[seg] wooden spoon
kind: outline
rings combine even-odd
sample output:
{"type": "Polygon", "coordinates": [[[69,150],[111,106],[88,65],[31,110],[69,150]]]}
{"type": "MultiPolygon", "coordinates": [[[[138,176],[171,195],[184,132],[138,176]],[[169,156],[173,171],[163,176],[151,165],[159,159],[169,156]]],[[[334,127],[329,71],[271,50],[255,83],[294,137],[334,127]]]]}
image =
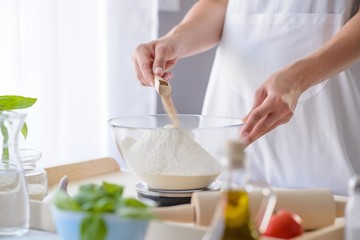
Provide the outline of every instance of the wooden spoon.
{"type": "Polygon", "coordinates": [[[165,97],[171,94],[171,88],[170,84],[161,77],[159,76],[155,76],[154,80],[155,84],[155,88],[159,95],[165,97]]]}

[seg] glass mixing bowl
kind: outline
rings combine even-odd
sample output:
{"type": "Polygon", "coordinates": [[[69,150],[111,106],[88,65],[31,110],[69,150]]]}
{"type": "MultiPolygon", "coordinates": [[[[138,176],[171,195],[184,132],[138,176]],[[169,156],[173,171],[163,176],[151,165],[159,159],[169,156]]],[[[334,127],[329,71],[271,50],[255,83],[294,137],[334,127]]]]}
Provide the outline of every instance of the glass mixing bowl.
{"type": "Polygon", "coordinates": [[[239,135],[239,131],[242,124],[242,118],[212,116],[190,115],[178,114],[181,128],[173,128],[170,120],[166,114],[128,117],[119,117],[111,119],[109,121],[117,147],[122,157],[132,172],[146,185],[151,189],[174,190],[185,190],[206,188],[217,179],[222,169],[220,162],[225,144],[228,140],[238,139],[239,135]]]}

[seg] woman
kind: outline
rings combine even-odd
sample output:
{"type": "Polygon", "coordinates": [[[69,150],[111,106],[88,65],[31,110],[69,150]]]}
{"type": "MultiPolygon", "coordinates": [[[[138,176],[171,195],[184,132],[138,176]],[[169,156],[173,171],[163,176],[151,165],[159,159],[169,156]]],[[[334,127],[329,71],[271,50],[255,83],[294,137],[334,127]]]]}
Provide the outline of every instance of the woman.
{"type": "Polygon", "coordinates": [[[203,114],[237,116],[245,116],[245,123],[240,136],[249,144],[247,151],[251,163],[250,170],[254,177],[263,180],[276,187],[307,188],[330,188],[335,194],[347,194],[347,180],[354,174],[360,171],[360,129],[357,125],[360,118],[360,66],[357,62],[360,58],[360,23],[359,0],[289,0],[285,1],[277,0],[199,0],[192,8],[181,23],[160,39],[138,46],[133,56],[137,76],[143,86],[153,86],[153,74],[160,75],[167,79],[173,75],[168,71],[179,59],[206,50],[218,44],[217,51],[203,107],[203,114]]]}

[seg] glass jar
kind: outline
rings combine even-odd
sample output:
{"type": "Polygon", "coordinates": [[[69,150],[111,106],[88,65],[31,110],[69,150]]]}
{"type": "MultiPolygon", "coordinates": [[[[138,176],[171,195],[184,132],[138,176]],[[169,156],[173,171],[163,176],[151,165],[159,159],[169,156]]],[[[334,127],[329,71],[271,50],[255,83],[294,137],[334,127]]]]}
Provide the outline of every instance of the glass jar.
{"type": "Polygon", "coordinates": [[[30,215],[29,208],[29,197],[27,191],[26,182],[21,162],[19,157],[18,146],[18,136],[24,123],[25,115],[14,112],[0,112],[0,158],[0,236],[13,235],[21,235],[27,232],[29,227],[29,219],[30,215]]]}
{"type": "Polygon", "coordinates": [[[20,157],[23,167],[28,187],[28,191],[30,199],[42,201],[47,194],[48,190],[48,186],[47,173],[43,168],[39,168],[37,165],[38,160],[41,158],[42,154],[40,151],[32,149],[19,149],[19,153],[20,157]]]}

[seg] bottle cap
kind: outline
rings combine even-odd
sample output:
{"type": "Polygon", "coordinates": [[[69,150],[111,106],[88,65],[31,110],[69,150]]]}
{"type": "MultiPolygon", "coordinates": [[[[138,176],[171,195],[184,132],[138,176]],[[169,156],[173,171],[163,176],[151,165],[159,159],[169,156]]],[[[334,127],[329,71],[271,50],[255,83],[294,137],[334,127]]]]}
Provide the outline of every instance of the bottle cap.
{"type": "Polygon", "coordinates": [[[228,163],[230,167],[235,168],[240,168],[244,167],[245,161],[245,151],[246,144],[243,142],[239,140],[232,140],[227,142],[226,147],[227,157],[229,162],[228,163]]]}
{"type": "Polygon", "coordinates": [[[348,189],[349,193],[349,194],[356,193],[360,193],[360,176],[355,175],[355,176],[352,177],[349,181],[348,189]]]}

